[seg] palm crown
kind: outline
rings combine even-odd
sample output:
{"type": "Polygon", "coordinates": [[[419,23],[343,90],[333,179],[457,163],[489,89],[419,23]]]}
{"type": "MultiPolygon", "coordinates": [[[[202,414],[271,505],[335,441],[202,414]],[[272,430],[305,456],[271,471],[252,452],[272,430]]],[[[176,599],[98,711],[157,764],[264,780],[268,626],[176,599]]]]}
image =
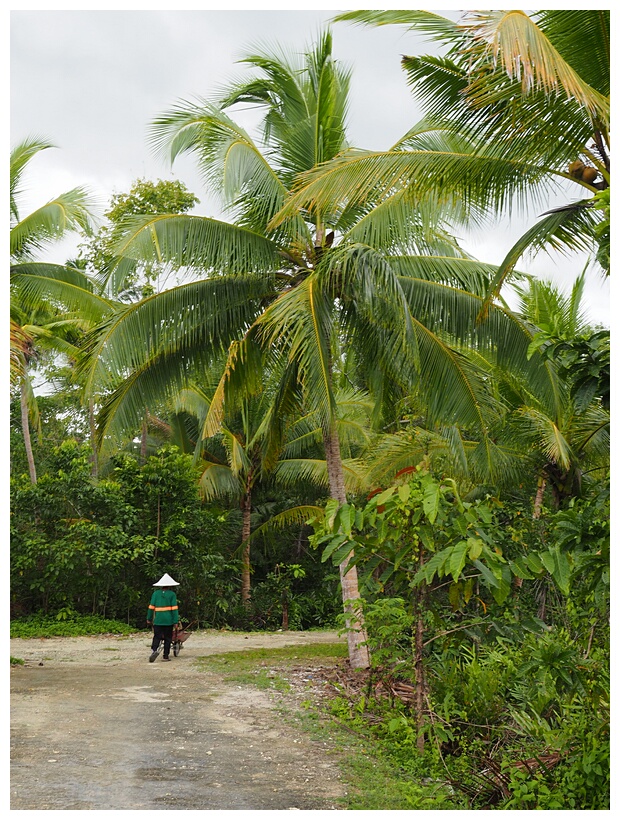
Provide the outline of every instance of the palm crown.
{"type": "MultiPolygon", "coordinates": [[[[496,307],[484,325],[474,324],[493,269],[462,254],[438,218],[437,196],[418,197],[413,191],[374,188],[363,202],[342,208],[338,202],[327,208],[303,207],[282,215],[295,179],[318,161],[327,161],[346,148],[345,121],[348,75],[331,57],[331,37],[327,33],[299,66],[261,54],[247,58],[261,76],[228,88],[219,102],[179,106],[153,124],[153,137],[161,151],[165,146],[173,159],[183,151],[195,153],[206,183],[220,192],[235,221],[227,222],[192,215],[143,217],[130,221],[117,248],[120,258],[151,256],[181,264],[202,278],[130,306],[90,338],[90,361],[98,363],[108,385],[116,388],[102,416],[102,430],[131,429],[142,407],[159,398],[163,387],[173,393],[221,349],[230,352],[220,391],[222,400],[231,387],[260,388],[259,363],[280,374],[281,388],[275,400],[289,410],[300,396],[321,412],[324,429],[330,429],[334,403],[331,373],[344,345],[354,351],[356,377],[390,402],[397,391],[416,385],[433,415],[485,428],[484,411],[491,401],[485,374],[455,348],[461,345],[491,346],[498,360],[516,362],[524,378],[535,379],[552,404],[557,390],[551,367],[525,359],[533,331],[504,308],[496,307]],[[251,102],[265,109],[260,147],[222,110],[238,102],[251,102]]],[[[393,151],[404,155],[409,145],[455,145],[452,137],[440,129],[420,129],[408,135],[393,151]]],[[[457,207],[449,212],[456,221],[460,215],[457,207]]]]}

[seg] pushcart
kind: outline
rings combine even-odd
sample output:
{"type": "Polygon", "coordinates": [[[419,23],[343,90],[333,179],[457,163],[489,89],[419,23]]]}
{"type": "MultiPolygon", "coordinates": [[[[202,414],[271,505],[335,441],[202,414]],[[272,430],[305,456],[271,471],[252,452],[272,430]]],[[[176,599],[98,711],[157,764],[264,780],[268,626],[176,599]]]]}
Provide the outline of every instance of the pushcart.
{"type": "MultiPolygon", "coordinates": [[[[183,644],[191,634],[189,630],[190,627],[198,623],[195,621],[185,626],[184,627],[181,621],[173,626],[171,645],[175,657],[178,656],[183,644]]],[[[150,656],[149,660],[151,663],[155,661],[161,652],[164,646],[164,641],[161,639],[156,649],[153,650],[150,656]]]]}
{"type": "Polygon", "coordinates": [[[185,641],[190,637],[191,633],[188,629],[198,622],[195,621],[185,626],[180,622],[174,626],[172,637],[172,647],[174,656],[177,657],[185,641]]]}

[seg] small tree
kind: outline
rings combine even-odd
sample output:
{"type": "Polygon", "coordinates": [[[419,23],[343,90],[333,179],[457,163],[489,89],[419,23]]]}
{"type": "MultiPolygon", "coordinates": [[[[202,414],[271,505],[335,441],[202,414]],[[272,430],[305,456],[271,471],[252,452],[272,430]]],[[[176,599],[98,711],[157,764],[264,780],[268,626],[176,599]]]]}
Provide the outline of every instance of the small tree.
{"type": "Polygon", "coordinates": [[[327,503],[323,520],[314,520],[315,535],[310,539],[314,546],[323,548],[322,559],[338,564],[354,552],[367,595],[389,595],[403,597],[411,617],[412,660],[415,678],[415,708],[419,749],[423,752],[427,693],[425,658],[428,646],[439,637],[450,632],[468,630],[487,621],[487,606],[494,603],[502,607],[511,594],[513,577],[532,579],[549,573],[563,593],[568,593],[571,565],[571,558],[555,545],[546,550],[526,552],[505,533],[498,516],[501,506],[492,496],[472,503],[461,499],[454,481],[438,479],[421,467],[403,471],[400,482],[384,490],[379,490],[363,505],[327,503]],[[445,627],[437,634],[431,613],[439,616],[445,627]]]}

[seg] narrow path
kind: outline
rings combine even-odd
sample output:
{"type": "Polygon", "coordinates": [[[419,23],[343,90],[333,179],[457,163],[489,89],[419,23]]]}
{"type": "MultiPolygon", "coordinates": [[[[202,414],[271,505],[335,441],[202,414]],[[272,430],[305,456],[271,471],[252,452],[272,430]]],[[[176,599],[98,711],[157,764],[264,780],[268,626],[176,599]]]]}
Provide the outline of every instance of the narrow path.
{"type": "Polygon", "coordinates": [[[276,709],[277,696],[251,686],[234,685],[211,672],[198,671],[194,659],[211,654],[253,647],[269,647],[339,640],[335,633],[283,633],[272,635],[207,632],[193,633],[178,656],[169,662],[148,663],[148,636],[11,640],[11,655],[27,661],[11,670],[11,809],[92,810],[166,809],[311,810],[338,808],[334,801],[344,793],[335,756],[325,743],[308,738],[283,721],[276,709]]]}

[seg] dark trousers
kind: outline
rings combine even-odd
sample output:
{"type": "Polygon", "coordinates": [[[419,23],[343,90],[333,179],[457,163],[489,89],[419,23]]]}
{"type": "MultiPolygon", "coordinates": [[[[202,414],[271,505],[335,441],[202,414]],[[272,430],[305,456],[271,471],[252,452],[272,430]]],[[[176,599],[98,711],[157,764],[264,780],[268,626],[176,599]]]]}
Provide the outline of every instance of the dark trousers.
{"type": "Polygon", "coordinates": [[[152,651],[156,651],[162,638],[164,642],[163,657],[165,658],[169,657],[170,650],[172,639],[173,625],[160,625],[154,624],[153,629],[153,634],[152,651]]]}

